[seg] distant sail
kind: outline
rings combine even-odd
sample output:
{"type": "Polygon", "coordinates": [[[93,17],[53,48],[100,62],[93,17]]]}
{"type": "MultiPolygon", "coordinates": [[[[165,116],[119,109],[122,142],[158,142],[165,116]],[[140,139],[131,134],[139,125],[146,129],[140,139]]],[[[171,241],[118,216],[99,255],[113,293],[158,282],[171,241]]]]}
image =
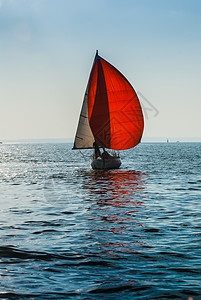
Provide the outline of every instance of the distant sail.
{"type": "Polygon", "coordinates": [[[105,148],[117,150],[122,150],[131,148],[137,145],[140,141],[143,133],[144,125],[143,115],[139,100],[136,93],[131,85],[125,77],[118,70],[105,60],[98,55],[97,52],[93,65],[83,103],[77,130],[73,149],[88,149],[93,148],[93,144],[95,140],[105,148]]]}

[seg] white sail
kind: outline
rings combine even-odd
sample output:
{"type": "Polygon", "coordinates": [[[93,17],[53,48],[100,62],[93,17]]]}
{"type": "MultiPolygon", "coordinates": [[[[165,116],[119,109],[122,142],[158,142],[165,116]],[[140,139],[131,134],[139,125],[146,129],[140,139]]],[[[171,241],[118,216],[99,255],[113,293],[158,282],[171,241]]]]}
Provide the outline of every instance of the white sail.
{"type": "Polygon", "coordinates": [[[85,94],[83,103],[81,111],[77,129],[75,137],[73,149],[89,149],[93,148],[93,144],[95,140],[91,130],[90,127],[88,117],[88,86],[85,93],[85,94]]]}

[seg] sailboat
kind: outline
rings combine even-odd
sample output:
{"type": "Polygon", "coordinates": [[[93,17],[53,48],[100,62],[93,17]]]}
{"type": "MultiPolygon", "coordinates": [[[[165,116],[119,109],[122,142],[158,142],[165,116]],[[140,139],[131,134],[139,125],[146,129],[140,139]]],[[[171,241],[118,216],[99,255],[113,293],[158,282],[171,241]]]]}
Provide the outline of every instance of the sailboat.
{"type": "Polygon", "coordinates": [[[121,163],[120,156],[116,153],[110,153],[105,149],[120,150],[125,150],[136,146],[141,140],[144,127],[144,121],[141,106],[139,100],[135,91],[123,74],[99,55],[97,50],[85,93],[74,142],[73,149],[94,149],[94,154],[91,163],[91,167],[94,169],[115,169],[120,167],[121,163]]]}

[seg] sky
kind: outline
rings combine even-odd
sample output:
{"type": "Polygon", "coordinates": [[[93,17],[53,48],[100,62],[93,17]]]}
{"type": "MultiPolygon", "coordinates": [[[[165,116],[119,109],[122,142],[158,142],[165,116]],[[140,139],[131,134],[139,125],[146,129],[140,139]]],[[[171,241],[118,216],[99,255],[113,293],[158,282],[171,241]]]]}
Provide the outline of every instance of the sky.
{"type": "Polygon", "coordinates": [[[145,126],[144,137],[166,137],[170,138],[179,137],[201,138],[201,0],[100,0],[0,0],[0,103],[1,107],[0,122],[0,140],[17,139],[62,138],[72,138],[75,133],[83,98],[96,50],[98,49],[100,55],[120,70],[132,84],[138,93],[143,109],[145,120],[145,126]]]}

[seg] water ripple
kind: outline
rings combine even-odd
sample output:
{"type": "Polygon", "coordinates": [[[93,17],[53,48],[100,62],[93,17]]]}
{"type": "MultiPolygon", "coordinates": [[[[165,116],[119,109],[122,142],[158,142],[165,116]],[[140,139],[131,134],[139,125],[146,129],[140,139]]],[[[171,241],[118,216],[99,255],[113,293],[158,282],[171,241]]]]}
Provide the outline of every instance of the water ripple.
{"type": "MultiPolygon", "coordinates": [[[[76,152],[71,151],[71,145],[62,144],[26,145],[1,145],[0,188],[0,228],[1,232],[0,263],[1,289],[0,298],[5,299],[137,299],[187,299],[192,296],[196,300],[201,297],[201,256],[200,252],[201,232],[201,207],[200,182],[201,144],[168,143],[164,144],[141,144],[136,148],[122,152],[122,169],[100,172],[89,170],[89,164],[76,152]]],[[[91,152],[87,150],[85,155],[90,156],[91,152]]]]}

